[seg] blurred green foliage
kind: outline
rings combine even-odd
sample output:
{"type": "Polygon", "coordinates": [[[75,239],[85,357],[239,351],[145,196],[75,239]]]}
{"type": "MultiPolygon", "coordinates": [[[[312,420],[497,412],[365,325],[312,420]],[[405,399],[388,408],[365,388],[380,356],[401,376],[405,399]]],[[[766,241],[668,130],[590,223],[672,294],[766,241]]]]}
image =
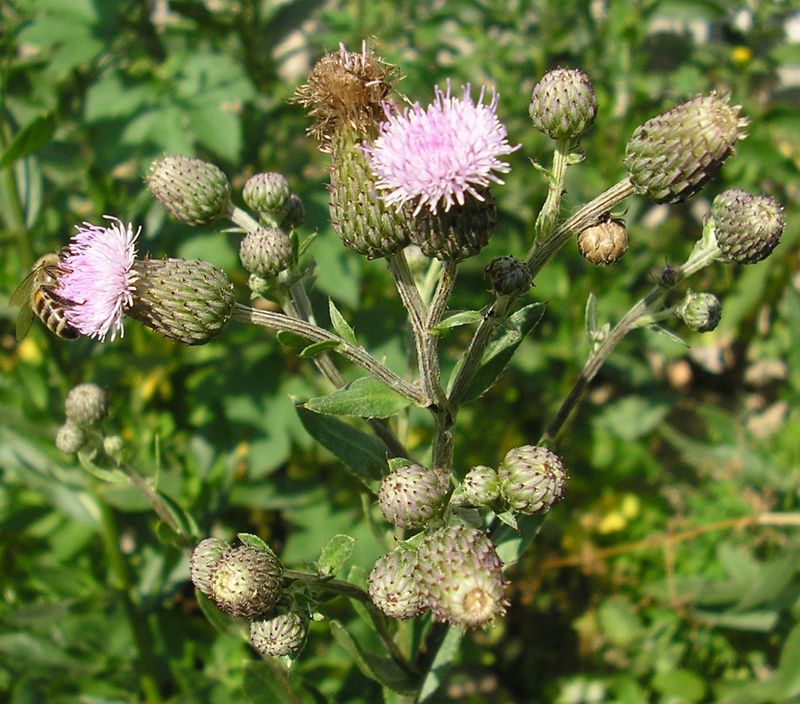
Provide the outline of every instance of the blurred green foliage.
{"type": "MultiPolygon", "coordinates": [[[[326,159],[305,134],[307,119],[288,99],[318,56],[342,42],[353,51],[366,38],[406,75],[399,88],[412,100],[429,101],[435,84],[493,84],[512,142],[521,142],[504,187],[495,190],[503,220],[489,249],[462,267],[452,308],[478,309],[488,301],[481,269],[492,255],[523,252],[547,186],[528,159],[548,164],[552,144],[528,125],[527,102],[536,79],[555,66],[579,67],[593,79],[600,108],[595,128],[582,142],[587,159],[568,173],[567,213],[621,177],[624,142],[638,123],[681,99],[709,89],[729,90],[751,120],[750,134],[715,182],[688,203],[666,209],[633,198],[626,205],[632,249],[616,268],[595,270],[568,247],[539,276],[533,297],[548,304],[544,318],[496,387],[461,412],[456,449],[457,467],[497,463],[510,447],[537,439],[586,358],[582,316],[589,292],[598,295],[600,316],[613,322],[649,287],[652,269],[686,258],[712,195],[731,186],[770,194],[786,205],[788,227],[775,256],[751,269],[712,266],[691,283],[695,290],[713,290],[723,302],[722,326],[712,335],[688,335],[689,349],[649,332],[634,333],[615,353],[557,443],[571,474],[568,498],[547,518],[534,549],[510,570],[512,607],[505,622],[465,638],[453,671],[432,702],[800,702],[800,610],[798,481],[800,477],[800,282],[798,278],[800,44],[787,40],[787,23],[799,15],[792,2],[520,0],[467,2],[167,0],[12,0],[1,5],[0,204],[0,700],[12,702],[376,702],[383,695],[328,623],[313,623],[309,646],[290,674],[256,659],[239,632],[221,636],[203,616],[188,581],[187,559],[133,488],[98,483],[52,447],[65,395],[75,383],[92,380],[109,390],[112,426],[125,437],[133,465],[196,521],[200,535],[259,534],[292,566],[317,559],[321,546],[338,533],[356,537],[351,563],[367,571],[382,548],[363,516],[359,484],[304,431],[292,402],[325,392],[310,363],[257,330],[231,325],[219,343],[184,349],[130,323],[122,342],[63,344],[38,326],[18,344],[8,296],[36,256],[64,245],[75,224],[110,213],[143,226],[143,249],[155,255],[203,257],[224,268],[246,295],[235,242],[218,227],[196,231],[169,221],[142,185],[150,161],[166,152],[200,156],[219,164],[238,188],[256,170],[281,170],[305,201],[318,273],[314,304],[323,321],[331,295],[370,352],[397,370],[405,365],[403,315],[384,265],[347,254],[327,224],[326,159]]],[[[324,606],[368,650],[375,635],[343,599],[324,606]]],[[[450,354],[468,342],[469,327],[447,332],[442,349],[450,354]]],[[[411,449],[426,442],[425,418],[412,415],[411,449]]]]}

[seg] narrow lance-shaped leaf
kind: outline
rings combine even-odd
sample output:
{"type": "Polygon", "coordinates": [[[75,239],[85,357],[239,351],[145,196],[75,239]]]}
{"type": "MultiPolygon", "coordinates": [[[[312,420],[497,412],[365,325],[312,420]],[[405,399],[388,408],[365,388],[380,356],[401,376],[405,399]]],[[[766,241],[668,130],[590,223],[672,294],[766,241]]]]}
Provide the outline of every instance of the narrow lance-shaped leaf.
{"type": "Polygon", "coordinates": [[[370,377],[363,377],[328,395],[310,399],[303,405],[311,411],[330,415],[351,416],[366,418],[386,418],[394,415],[408,406],[411,402],[385,385],[370,377]]]}
{"type": "Polygon", "coordinates": [[[17,160],[30,155],[49,142],[54,134],[56,126],[56,121],[52,113],[38,117],[18,132],[9,146],[0,158],[0,169],[6,168],[17,160]]]}
{"type": "Polygon", "coordinates": [[[317,573],[322,577],[329,577],[335,575],[342,566],[349,558],[352,553],[356,540],[351,536],[343,534],[337,534],[330,539],[322,549],[320,556],[316,564],[317,573]]]}
{"type": "Polygon", "coordinates": [[[332,325],[337,334],[344,340],[352,345],[357,345],[356,337],[353,329],[346,321],[334,303],[332,299],[329,299],[329,312],[332,325]]]}

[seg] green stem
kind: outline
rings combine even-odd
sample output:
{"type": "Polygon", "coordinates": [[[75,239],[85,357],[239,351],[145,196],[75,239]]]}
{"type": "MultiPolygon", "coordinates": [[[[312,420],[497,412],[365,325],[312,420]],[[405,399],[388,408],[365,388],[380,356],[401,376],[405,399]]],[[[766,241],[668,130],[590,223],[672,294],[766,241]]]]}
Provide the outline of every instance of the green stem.
{"type": "Polygon", "coordinates": [[[565,181],[567,168],[569,164],[570,140],[566,139],[557,140],[554,153],[547,197],[537,217],[534,229],[534,247],[550,235],[557,221],[560,212],[562,196],[565,190],[565,181]]]}
{"type": "Polygon", "coordinates": [[[293,570],[284,570],[284,576],[288,579],[302,582],[317,590],[327,591],[359,601],[364,605],[376,629],[378,635],[390,656],[405,673],[413,677],[418,674],[417,670],[402,654],[389,633],[383,616],[373,604],[367,592],[353,584],[341,580],[329,579],[321,579],[315,575],[293,570]]]}
{"type": "Polygon", "coordinates": [[[109,585],[117,594],[123,608],[137,648],[139,683],[145,700],[150,704],[158,704],[162,699],[158,688],[152,640],[146,621],[138,611],[131,597],[132,590],[129,567],[119,547],[119,536],[115,518],[111,509],[100,497],[95,497],[100,510],[101,526],[101,535],[109,566],[108,573],[109,585]]]}

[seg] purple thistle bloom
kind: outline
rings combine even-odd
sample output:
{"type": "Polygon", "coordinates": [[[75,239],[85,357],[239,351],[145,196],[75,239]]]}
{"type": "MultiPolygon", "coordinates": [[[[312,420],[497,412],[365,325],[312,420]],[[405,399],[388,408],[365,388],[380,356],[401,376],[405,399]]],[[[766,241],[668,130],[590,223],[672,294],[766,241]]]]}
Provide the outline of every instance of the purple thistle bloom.
{"type": "Polygon", "coordinates": [[[135,243],[141,228],[134,233],[130,223],[126,228],[119,219],[109,216],[103,216],[111,222],[111,226],[96,226],[86,222],[77,227],[78,231],[61,255],[60,271],[56,293],[74,304],[65,308],[64,313],[69,323],[81,333],[103,341],[109,333],[113,341],[118,332],[121,338],[124,333],[122,321],[123,314],[133,303],[134,284],[137,277],[133,269],[136,252],[135,243]]]}
{"type": "Polygon", "coordinates": [[[485,88],[481,89],[477,103],[471,99],[469,85],[463,87],[463,98],[451,97],[449,83],[445,92],[436,86],[434,101],[424,110],[418,103],[401,111],[386,105],[387,121],[383,123],[374,145],[364,147],[372,169],[378,178],[377,187],[390,192],[383,199],[390,204],[401,204],[418,199],[414,215],[425,205],[434,214],[441,205],[446,212],[456,203],[463,206],[466,193],[479,200],[484,199],[477,189],[487,187],[491,182],[503,184],[495,172],[508,173],[510,166],[498,159],[520,147],[508,145],[506,127],[497,119],[496,111],[498,96],[493,92],[491,102],[484,104],[485,88]]]}

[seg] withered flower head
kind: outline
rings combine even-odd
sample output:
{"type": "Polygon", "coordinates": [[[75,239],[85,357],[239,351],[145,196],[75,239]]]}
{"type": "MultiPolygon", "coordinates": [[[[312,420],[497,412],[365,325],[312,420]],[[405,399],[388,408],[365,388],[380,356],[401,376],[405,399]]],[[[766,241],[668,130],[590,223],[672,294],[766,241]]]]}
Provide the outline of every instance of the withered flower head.
{"type": "Polygon", "coordinates": [[[383,103],[400,77],[396,68],[376,57],[363,41],[360,52],[348,52],[342,43],[338,52],[327,54],[318,61],[309,75],[308,82],[300,86],[294,94],[293,101],[303,105],[315,122],[308,130],[318,141],[323,151],[330,151],[331,141],[335,134],[343,129],[349,129],[362,138],[374,138],[377,134],[377,124],[384,119],[383,103]]]}

